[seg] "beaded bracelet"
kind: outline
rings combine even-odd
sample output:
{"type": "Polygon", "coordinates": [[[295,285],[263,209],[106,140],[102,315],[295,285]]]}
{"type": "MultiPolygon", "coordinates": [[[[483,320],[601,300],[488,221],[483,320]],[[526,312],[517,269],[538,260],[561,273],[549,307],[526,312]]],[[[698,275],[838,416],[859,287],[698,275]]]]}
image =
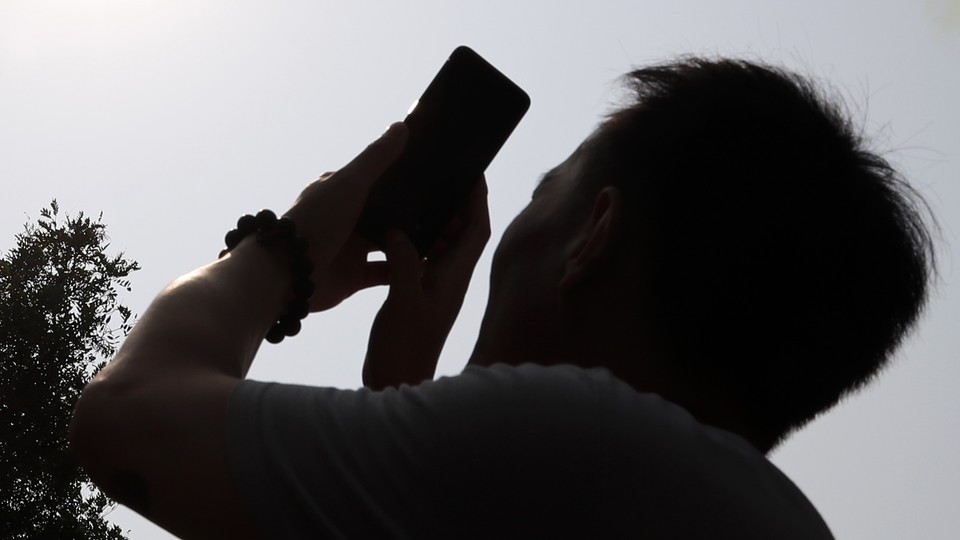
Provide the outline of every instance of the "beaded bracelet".
{"type": "Polygon", "coordinates": [[[285,216],[278,219],[274,212],[265,209],[254,215],[247,214],[239,218],[236,228],[229,231],[225,237],[226,249],[222,250],[218,256],[222,257],[233,249],[246,237],[255,232],[258,243],[265,246],[283,246],[291,256],[292,262],[291,268],[294,274],[293,290],[294,298],[285,311],[272,326],[266,335],[266,340],[271,343],[279,343],[287,336],[291,337],[300,332],[302,319],[309,313],[309,299],[313,295],[315,288],[310,278],[314,266],[307,255],[308,245],[306,239],[296,233],[294,221],[285,216]]]}

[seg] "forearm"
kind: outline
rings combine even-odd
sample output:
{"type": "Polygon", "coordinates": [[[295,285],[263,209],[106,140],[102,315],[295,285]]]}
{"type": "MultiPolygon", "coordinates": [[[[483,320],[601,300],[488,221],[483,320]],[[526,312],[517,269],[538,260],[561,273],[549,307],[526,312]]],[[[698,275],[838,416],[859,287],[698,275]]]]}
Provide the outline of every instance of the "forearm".
{"type": "Polygon", "coordinates": [[[242,536],[248,525],[236,509],[239,505],[224,458],[226,450],[223,434],[227,399],[233,387],[245,375],[264,336],[286,303],[292,277],[283,255],[264,248],[250,238],[220,260],[181,277],[160,293],[139,321],[113,361],[85,389],[77,406],[71,430],[71,444],[80,463],[108,494],[184,537],[186,531],[206,530],[198,536],[242,536]]]}
{"type": "Polygon", "coordinates": [[[101,373],[97,379],[129,382],[157,380],[173,373],[208,372],[239,379],[244,377],[267,331],[285,305],[292,275],[285,264],[284,254],[271,251],[248,238],[224,258],[179,278],[158,295],[128,337],[115,359],[101,373]]]}

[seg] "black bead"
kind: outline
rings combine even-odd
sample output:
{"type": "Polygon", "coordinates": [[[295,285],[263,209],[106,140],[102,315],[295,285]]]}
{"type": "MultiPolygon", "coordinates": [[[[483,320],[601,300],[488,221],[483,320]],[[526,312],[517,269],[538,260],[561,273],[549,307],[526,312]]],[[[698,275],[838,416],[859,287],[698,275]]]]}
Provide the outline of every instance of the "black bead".
{"type": "Polygon", "coordinates": [[[234,249],[246,235],[237,229],[233,229],[228,232],[225,237],[225,243],[228,250],[234,249]]]}
{"type": "Polygon", "coordinates": [[[245,235],[252,233],[257,230],[257,221],[255,216],[247,214],[239,218],[237,224],[237,229],[245,235]]]}
{"type": "Polygon", "coordinates": [[[278,233],[285,237],[292,239],[295,235],[295,224],[293,220],[287,216],[283,216],[277,220],[276,227],[278,233]]]}
{"type": "Polygon", "coordinates": [[[304,237],[300,236],[296,236],[291,243],[291,248],[292,252],[298,255],[306,255],[309,246],[307,241],[304,237]]]}
{"type": "Polygon", "coordinates": [[[302,327],[300,319],[288,316],[285,316],[278,321],[277,326],[281,328],[283,333],[288,337],[292,337],[298,334],[302,327]]]}
{"type": "Polygon", "coordinates": [[[310,260],[305,257],[298,257],[293,264],[293,270],[296,275],[305,277],[309,278],[314,268],[314,266],[310,260]]]}
{"type": "Polygon", "coordinates": [[[262,209],[256,216],[256,221],[259,231],[270,231],[276,226],[277,218],[275,213],[268,209],[262,209]]]}
{"type": "Polygon", "coordinates": [[[310,299],[315,291],[315,286],[309,279],[301,278],[296,281],[294,285],[294,294],[297,298],[301,298],[310,299]]]}
{"type": "Polygon", "coordinates": [[[307,299],[298,296],[290,305],[288,309],[288,315],[293,318],[296,318],[297,320],[305,318],[309,313],[309,305],[307,299]]]}
{"type": "Polygon", "coordinates": [[[273,325],[267,333],[266,338],[267,341],[273,344],[277,344],[284,340],[285,335],[281,327],[279,322],[273,325]]]}

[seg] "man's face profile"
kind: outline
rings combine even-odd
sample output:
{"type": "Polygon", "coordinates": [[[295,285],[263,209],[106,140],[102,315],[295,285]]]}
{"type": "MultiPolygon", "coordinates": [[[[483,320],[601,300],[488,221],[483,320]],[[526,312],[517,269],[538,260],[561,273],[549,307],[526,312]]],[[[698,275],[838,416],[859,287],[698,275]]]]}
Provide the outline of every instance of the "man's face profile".
{"type": "MultiPolygon", "coordinates": [[[[579,157],[575,152],[571,157],[545,174],[533,191],[530,202],[512,221],[503,234],[493,257],[490,280],[490,292],[479,341],[500,351],[509,350],[514,353],[527,348],[526,354],[541,356],[545,345],[551,348],[557,346],[555,334],[560,324],[557,311],[558,291],[557,285],[563,276],[565,258],[574,246],[584,210],[578,189],[579,157]]],[[[520,362],[527,361],[532,357],[521,354],[510,354],[520,362]]],[[[488,359],[497,362],[513,362],[507,358],[499,357],[488,359]]]]}

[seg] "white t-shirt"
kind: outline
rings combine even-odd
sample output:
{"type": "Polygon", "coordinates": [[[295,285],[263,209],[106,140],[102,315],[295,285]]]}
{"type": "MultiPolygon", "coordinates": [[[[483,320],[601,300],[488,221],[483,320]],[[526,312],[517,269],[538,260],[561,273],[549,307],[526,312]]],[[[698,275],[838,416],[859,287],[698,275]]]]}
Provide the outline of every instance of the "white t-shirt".
{"type": "Polygon", "coordinates": [[[498,365],[489,368],[469,367],[461,375],[387,391],[347,390],[243,381],[231,395],[228,425],[228,450],[235,481],[256,526],[265,538],[491,538],[822,539],[833,538],[821,517],[796,486],[751,445],[734,434],[700,424],[683,409],[654,395],[638,393],[604,369],[586,370],[572,366],[498,365]]]}

